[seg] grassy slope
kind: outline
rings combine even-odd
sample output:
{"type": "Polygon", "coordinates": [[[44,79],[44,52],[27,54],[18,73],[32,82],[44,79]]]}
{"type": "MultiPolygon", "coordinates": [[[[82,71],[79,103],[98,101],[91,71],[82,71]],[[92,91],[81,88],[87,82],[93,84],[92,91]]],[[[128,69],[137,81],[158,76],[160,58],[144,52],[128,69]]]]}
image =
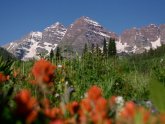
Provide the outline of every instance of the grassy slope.
{"type": "MultiPolygon", "coordinates": [[[[144,89],[148,89],[149,87],[150,94],[149,98],[155,105],[160,111],[165,111],[165,100],[164,96],[165,92],[165,88],[158,80],[155,76],[153,72],[153,68],[155,65],[159,65],[162,58],[165,60],[165,56],[161,52],[156,55],[140,56],[142,55],[135,56],[134,55],[131,59],[126,57],[120,57],[122,58],[104,60],[101,58],[96,58],[92,56],[88,57],[84,60],[74,59],[76,60],[65,60],[61,62],[56,62],[54,59],[53,62],[55,64],[61,64],[65,66],[66,73],[67,77],[63,76],[67,78],[67,82],[69,80],[76,89],[73,100],[76,99],[80,99],[81,95],[82,97],[86,91],[90,86],[95,84],[101,87],[103,90],[105,97],[108,97],[115,94],[112,91],[112,85],[121,78],[121,82],[127,83],[132,85],[135,90],[136,91],[131,91],[128,86],[128,88],[123,89],[122,94],[132,92],[133,96],[132,95],[131,99],[144,100],[145,97],[143,93],[144,91],[145,93],[144,89]],[[134,56],[135,57],[136,58],[132,59],[134,56]]],[[[34,63],[34,61],[29,61],[31,62],[18,62],[14,65],[21,69],[20,71],[23,76],[27,77],[34,63]]],[[[26,86],[26,82],[25,84],[21,84],[23,85],[26,86]]]]}
{"type": "Polygon", "coordinates": [[[160,82],[156,80],[151,78],[150,81],[150,86],[149,84],[150,90],[150,98],[153,103],[158,109],[159,110],[163,112],[165,112],[165,88],[160,82]]]}

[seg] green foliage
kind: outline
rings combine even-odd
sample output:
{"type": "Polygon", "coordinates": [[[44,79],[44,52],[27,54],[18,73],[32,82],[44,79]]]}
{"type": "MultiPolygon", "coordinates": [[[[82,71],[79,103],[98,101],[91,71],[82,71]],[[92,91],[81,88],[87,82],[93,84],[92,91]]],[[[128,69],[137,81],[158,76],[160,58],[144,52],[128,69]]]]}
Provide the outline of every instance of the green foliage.
{"type": "MultiPolygon", "coordinates": [[[[82,57],[77,56],[72,59],[63,59],[60,61],[57,60],[57,56],[61,56],[60,53],[56,52],[56,55],[52,57],[52,62],[56,65],[61,65],[65,68],[62,69],[58,68],[56,72],[56,75],[54,83],[55,87],[53,93],[51,88],[50,90],[49,98],[56,104],[59,101],[55,101],[54,95],[55,97],[56,93],[60,95],[64,94],[64,90],[67,89],[65,85],[66,81],[71,86],[75,88],[75,91],[71,100],[77,100],[84,96],[84,94],[89,87],[95,84],[102,88],[106,98],[108,98],[113,95],[122,95],[125,99],[142,100],[148,100],[149,98],[155,102],[155,96],[149,97],[155,91],[153,91],[156,86],[151,88],[149,84],[156,80],[156,82],[164,84],[165,76],[165,63],[164,65],[165,55],[161,53],[164,51],[164,46],[159,48],[155,50],[136,55],[126,56],[106,57],[102,54],[98,44],[95,48],[93,44],[91,47],[91,52],[88,51],[87,43],[84,47],[84,53],[82,57]]],[[[40,93],[37,93],[35,88],[31,85],[28,77],[32,67],[36,60],[32,60],[25,62],[19,61],[15,61],[14,66],[11,67],[12,64],[8,62],[7,63],[1,60],[0,67],[1,71],[6,71],[5,74],[11,73],[13,67],[14,70],[20,69],[20,72],[16,79],[14,79],[16,83],[15,82],[14,92],[18,91],[19,89],[26,88],[32,89],[34,95],[36,96],[40,93]]],[[[8,88],[12,85],[7,85],[2,89],[8,88]]],[[[161,88],[165,90],[165,87],[161,88]]],[[[160,107],[161,110],[164,107],[160,107]]]]}
{"type": "Polygon", "coordinates": [[[162,58],[159,63],[158,61],[159,64],[158,64],[153,67],[153,71],[156,79],[157,78],[165,87],[165,62],[162,58]]]}
{"type": "Polygon", "coordinates": [[[54,52],[52,48],[50,52],[50,53],[49,57],[50,55],[50,60],[52,60],[54,56],[54,52]]]}
{"type": "Polygon", "coordinates": [[[95,51],[95,46],[92,42],[91,48],[91,52],[94,53],[95,51]]]}
{"type": "Polygon", "coordinates": [[[11,67],[13,63],[13,61],[8,59],[9,60],[4,60],[0,55],[0,72],[1,72],[6,75],[10,75],[12,71],[12,68],[11,67]]]}
{"type": "Polygon", "coordinates": [[[116,78],[112,86],[111,91],[113,94],[113,95],[118,96],[123,96],[126,100],[131,99],[132,99],[135,93],[135,88],[133,88],[133,87],[129,82],[125,82],[121,77],[116,77],[116,78]]]}
{"type": "Polygon", "coordinates": [[[150,78],[150,83],[149,87],[150,89],[150,93],[149,97],[150,99],[157,108],[159,111],[164,112],[165,112],[165,98],[164,100],[165,89],[163,85],[164,84],[162,84],[158,81],[154,79],[150,78]]]}
{"type": "Polygon", "coordinates": [[[85,42],[83,53],[84,56],[88,51],[88,47],[86,43],[85,42]]]}
{"type": "Polygon", "coordinates": [[[104,37],[103,46],[103,54],[106,58],[107,56],[107,42],[105,38],[104,37]]]}
{"type": "Polygon", "coordinates": [[[56,52],[56,60],[61,60],[62,58],[61,54],[61,50],[57,45],[56,52]]]}
{"type": "Polygon", "coordinates": [[[101,51],[98,44],[96,44],[96,55],[99,56],[101,55],[101,51]]]}
{"type": "Polygon", "coordinates": [[[117,52],[116,51],[116,46],[115,39],[111,38],[110,39],[108,45],[108,57],[115,56],[117,52]]]}
{"type": "Polygon", "coordinates": [[[6,50],[4,48],[0,47],[0,56],[5,60],[12,60],[10,59],[15,60],[17,59],[10,53],[6,50]]]}

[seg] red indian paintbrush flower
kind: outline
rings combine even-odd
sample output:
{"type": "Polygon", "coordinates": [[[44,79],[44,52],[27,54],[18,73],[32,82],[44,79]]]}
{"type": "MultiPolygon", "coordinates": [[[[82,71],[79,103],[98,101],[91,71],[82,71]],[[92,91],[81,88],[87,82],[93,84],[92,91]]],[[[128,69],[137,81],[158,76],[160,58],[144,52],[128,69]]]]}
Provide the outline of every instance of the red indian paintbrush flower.
{"type": "Polygon", "coordinates": [[[32,73],[35,79],[35,83],[44,83],[48,84],[51,83],[54,76],[54,72],[56,67],[51,64],[50,62],[43,59],[42,59],[38,61],[34,64],[34,65],[32,69],[32,73]]]}
{"type": "Polygon", "coordinates": [[[15,98],[16,103],[17,105],[16,114],[21,117],[23,118],[29,123],[33,122],[36,118],[37,116],[37,109],[36,111],[37,102],[35,98],[31,97],[30,91],[26,90],[28,89],[24,89],[18,93],[15,98]]]}
{"type": "Polygon", "coordinates": [[[58,108],[55,107],[51,108],[50,105],[50,101],[48,99],[44,99],[42,102],[43,110],[44,115],[51,119],[53,119],[59,116],[60,115],[62,115],[62,111],[58,108]]]}
{"type": "Polygon", "coordinates": [[[79,103],[75,101],[73,102],[68,104],[67,107],[71,115],[73,115],[77,113],[79,109],[79,103]]]}
{"type": "Polygon", "coordinates": [[[2,73],[0,71],[0,83],[4,82],[8,80],[7,76],[6,76],[2,73]]]}
{"type": "Polygon", "coordinates": [[[125,105],[125,106],[121,112],[121,116],[125,118],[132,118],[133,119],[135,115],[135,106],[136,108],[135,104],[136,103],[134,103],[130,101],[131,102],[127,102],[125,105]]]}
{"type": "Polygon", "coordinates": [[[88,91],[87,94],[88,92],[88,98],[94,101],[95,101],[102,96],[102,92],[100,88],[96,86],[92,86],[88,91]]]}

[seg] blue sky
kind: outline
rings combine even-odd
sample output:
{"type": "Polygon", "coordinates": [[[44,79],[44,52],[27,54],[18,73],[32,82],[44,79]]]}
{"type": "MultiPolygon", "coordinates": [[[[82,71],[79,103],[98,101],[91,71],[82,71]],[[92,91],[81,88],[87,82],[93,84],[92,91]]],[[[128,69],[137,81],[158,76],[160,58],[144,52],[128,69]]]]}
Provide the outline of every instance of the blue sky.
{"type": "Polygon", "coordinates": [[[95,20],[96,20],[110,31],[113,31],[119,34],[124,30],[133,27],[141,27],[147,25],[151,23],[160,24],[165,24],[165,0],[0,0],[0,46],[14,40],[20,39],[23,36],[32,31],[42,31],[46,27],[58,21],[67,26],[72,23],[78,18],[82,16],[87,16],[95,20]]]}

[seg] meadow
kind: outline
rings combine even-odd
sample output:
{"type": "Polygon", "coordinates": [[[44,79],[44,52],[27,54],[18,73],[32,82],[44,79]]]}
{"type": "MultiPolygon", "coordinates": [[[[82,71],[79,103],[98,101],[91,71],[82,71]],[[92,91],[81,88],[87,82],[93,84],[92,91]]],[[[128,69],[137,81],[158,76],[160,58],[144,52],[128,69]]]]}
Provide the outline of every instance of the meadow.
{"type": "Polygon", "coordinates": [[[6,123],[15,123],[19,124],[28,123],[40,123],[61,124],[65,123],[70,124],[74,124],[78,123],[85,124],[85,123],[108,124],[114,123],[121,124],[153,124],[158,123],[162,124],[165,123],[165,101],[164,97],[165,91],[165,45],[155,50],[151,50],[142,54],[134,55],[124,55],[126,56],[117,55],[110,57],[105,56],[100,53],[94,51],[92,52],[87,52],[81,57],[77,56],[71,59],[60,58],[55,55],[52,55],[40,60],[31,60],[27,61],[13,60],[4,60],[1,56],[0,63],[0,121],[6,123]]]}

